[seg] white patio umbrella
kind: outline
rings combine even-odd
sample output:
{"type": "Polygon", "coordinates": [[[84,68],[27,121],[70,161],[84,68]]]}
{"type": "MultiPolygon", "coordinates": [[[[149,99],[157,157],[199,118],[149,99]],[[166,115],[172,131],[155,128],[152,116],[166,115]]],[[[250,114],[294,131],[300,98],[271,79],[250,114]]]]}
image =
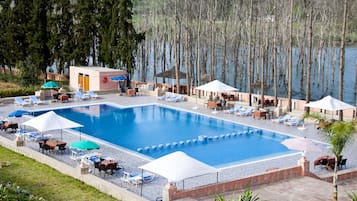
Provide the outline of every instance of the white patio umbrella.
{"type": "Polygon", "coordinates": [[[316,143],[310,139],[309,139],[305,137],[299,137],[295,138],[290,138],[283,141],[281,143],[289,149],[294,150],[303,151],[303,153],[310,152],[323,152],[326,148],[320,144],[316,143]]]}
{"type": "MultiPolygon", "coordinates": [[[[50,111],[46,113],[45,113],[25,122],[21,124],[24,125],[32,127],[36,129],[40,132],[63,129],[70,128],[84,127],[82,125],[67,119],[59,115],[57,115],[54,111],[50,111]]],[[[62,137],[62,130],[61,132],[61,139],[62,137]]]]}

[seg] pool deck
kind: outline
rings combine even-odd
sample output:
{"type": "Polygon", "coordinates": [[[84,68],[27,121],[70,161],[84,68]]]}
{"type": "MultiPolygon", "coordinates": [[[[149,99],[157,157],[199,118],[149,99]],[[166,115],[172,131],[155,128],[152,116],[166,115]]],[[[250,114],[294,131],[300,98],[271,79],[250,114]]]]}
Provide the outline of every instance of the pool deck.
{"type": "MultiPolygon", "coordinates": [[[[241,117],[231,114],[227,114],[221,111],[216,112],[194,102],[173,102],[160,101],[155,97],[144,95],[134,97],[120,96],[117,94],[103,94],[95,100],[75,101],[71,101],[67,103],[49,103],[37,106],[23,107],[12,104],[4,104],[0,106],[1,114],[4,116],[18,109],[33,110],[47,109],[88,104],[107,103],[116,104],[120,106],[129,106],[155,103],[178,109],[197,113],[241,124],[285,134],[310,138],[319,141],[326,142],[326,140],[321,132],[317,130],[315,125],[311,123],[305,123],[305,130],[300,130],[293,126],[289,126],[272,122],[271,120],[257,120],[250,117],[241,117]]],[[[332,195],[332,184],[315,179],[304,177],[287,181],[283,181],[272,185],[253,188],[253,192],[258,194],[263,200],[330,200],[332,195]],[[287,192],[287,186],[291,186],[287,192]]],[[[264,172],[268,169],[273,168],[282,168],[294,166],[302,155],[298,153],[282,157],[279,157],[237,165],[221,169],[218,175],[218,181],[227,181],[236,178],[240,178],[264,172]]],[[[87,138],[99,143],[101,147],[98,151],[103,155],[112,157],[118,160],[124,167],[126,171],[141,173],[142,171],[136,167],[147,163],[150,159],[119,147],[114,146],[109,143],[98,140],[82,134],[82,139],[87,138]]],[[[141,195],[148,200],[153,200],[161,196],[162,190],[167,180],[157,175],[151,183],[141,186],[134,186],[125,183],[120,179],[121,175],[109,175],[103,176],[96,172],[91,174],[110,182],[114,185],[120,186],[136,194],[141,195]]],[[[186,181],[175,183],[179,189],[186,188],[190,188],[216,182],[216,174],[213,175],[207,175],[185,180],[186,181]]],[[[357,139],[353,143],[347,146],[343,154],[347,159],[347,168],[357,168],[357,148],[357,139]]],[[[307,153],[306,156],[310,163],[310,171],[320,176],[331,175],[333,172],[318,167],[314,168],[312,163],[319,155],[333,155],[328,153],[307,153]]],[[[357,181],[346,181],[340,183],[339,194],[343,198],[347,198],[346,193],[350,193],[353,189],[357,189],[357,181]],[[348,182],[348,186],[343,184],[348,182]]],[[[78,166],[78,162],[71,160],[69,154],[46,154],[72,167],[78,166]]],[[[77,134],[63,130],[63,140],[69,143],[80,139],[77,134]]],[[[38,143],[32,142],[27,142],[25,146],[29,147],[38,153],[38,143]]],[[[0,132],[1,136],[12,140],[16,137],[11,134],[0,132]]],[[[15,119],[20,123],[26,121],[26,117],[15,119]]],[[[60,137],[58,130],[57,133],[47,132],[58,138],[60,137]]],[[[212,200],[214,197],[203,198],[197,200],[212,200]]],[[[237,196],[239,191],[232,193],[237,196]]]]}

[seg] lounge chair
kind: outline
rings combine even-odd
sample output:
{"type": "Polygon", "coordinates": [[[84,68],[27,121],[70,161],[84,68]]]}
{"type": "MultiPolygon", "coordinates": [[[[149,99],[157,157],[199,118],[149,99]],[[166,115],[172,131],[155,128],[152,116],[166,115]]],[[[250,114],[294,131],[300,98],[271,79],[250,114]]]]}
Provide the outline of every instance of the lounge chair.
{"type": "Polygon", "coordinates": [[[15,105],[25,106],[30,105],[30,102],[24,100],[20,97],[15,97],[14,102],[15,105]]]}
{"type": "Polygon", "coordinates": [[[171,98],[174,98],[176,96],[173,94],[168,92],[166,93],[164,94],[166,95],[160,96],[159,95],[158,100],[167,100],[171,98]]]}
{"type": "Polygon", "coordinates": [[[86,95],[92,99],[96,99],[98,96],[98,94],[92,91],[87,91],[86,95]]]}
{"type": "Polygon", "coordinates": [[[243,106],[239,104],[235,104],[235,106],[234,107],[227,110],[224,110],[225,114],[226,113],[232,114],[240,111],[243,109],[243,106]]]}
{"type": "Polygon", "coordinates": [[[126,183],[134,185],[139,185],[143,183],[148,183],[152,181],[154,179],[155,175],[151,174],[129,173],[131,172],[123,171],[123,175],[120,179],[126,183]]]}
{"type": "Polygon", "coordinates": [[[89,96],[85,95],[80,91],[76,91],[75,93],[75,97],[76,97],[81,100],[86,100],[90,98],[89,96]]]}
{"type": "Polygon", "coordinates": [[[35,96],[30,96],[30,100],[31,102],[32,103],[36,105],[43,104],[44,102],[39,99],[35,96]]]}
{"type": "Polygon", "coordinates": [[[254,110],[254,108],[252,107],[248,107],[247,109],[240,111],[236,113],[235,114],[239,116],[248,116],[252,115],[252,114],[254,110]]]}
{"type": "Polygon", "coordinates": [[[166,99],[166,101],[173,102],[177,102],[184,101],[184,96],[182,95],[175,95],[177,96],[172,96],[166,99]]]}
{"type": "Polygon", "coordinates": [[[281,116],[277,118],[272,120],[273,122],[278,123],[282,123],[287,121],[291,119],[293,117],[291,115],[287,114],[288,115],[281,116]]]}
{"type": "Polygon", "coordinates": [[[303,119],[291,119],[289,120],[284,122],[285,125],[294,126],[298,126],[303,125],[304,121],[303,119]]]}

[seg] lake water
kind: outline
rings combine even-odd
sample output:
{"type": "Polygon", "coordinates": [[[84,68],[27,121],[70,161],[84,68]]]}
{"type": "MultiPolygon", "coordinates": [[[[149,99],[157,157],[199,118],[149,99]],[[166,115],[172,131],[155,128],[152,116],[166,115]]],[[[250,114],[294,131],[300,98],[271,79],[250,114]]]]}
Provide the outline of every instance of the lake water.
{"type": "MultiPolygon", "coordinates": [[[[337,50],[335,56],[336,61],[335,65],[334,82],[333,89],[331,85],[332,63],[329,52],[333,49],[327,49],[326,54],[321,54],[321,60],[317,58],[313,62],[312,71],[311,100],[317,100],[326,95],[331,95],[337,98],[339,93],[338,91],[339,77],[339,53],[337,50]],[[319,63],[326,66],[324,80],[322,75],[317,73],[319,68],[319,63]],[[325,90],[323,95],[322,92],[323,85],[325,90]]],[[[354,105],[356,104],[355,95],[356,69],[357,49],[356,45],[345,48],[345,66],[344,89],[344,101],[354,105]]],[[[298,56],[295,54],[299,51],[295,49],[293,59],[293,98],[298,99],[305,99],[305,92],[300,90],[302,85],[304,91],[306,87],[305,83],[301,85],[300,81],[301,77],[300,72],[296,64],[298,56]]],[[[147,74],[147,81],[155,82],[156,79],[153,74],[153,62],[151,58],[149,62],[147,74]]],[[[282,78],[278,90],[278,96],[283,97],[287,97],[287,86],[282,83],[282,78]]],[[[230,63],[229,77],[227,84],[233,85],[233,64],[230,63]]],[[[242,85],[234,86],[244,92],[246,92],[246,83],[244,80],[242,85]]],[[[273,95],[273,90],[271,86],[264,93],[268,95],[273,95]]],[[[139,71],[137,69],[132,79],[139,80],[139,71]]],[[[220,54],[217,54],[217,62],[217,66],[221,66],[220,54]]],[[[166,83],[175,84],[175,79],[166,79],[166,83]]],[[[287,61],[282,63],[283,68],[287,68],[287,61]]],[[[217,79],[221,80],[221,74],[217,73],[217,79]]],[[[163,78],[157,78],[157,82],[163,82],[163,78]]],[[[181,84],[185,84],[185,79],[180,79],[181,84]]],[[[255,89],[253,93],[259,93],[259,89],[255,89]]],[[[174,66],[174,63],[168,63],[167,66],[174,66]]],[[[156,71],[161,72],[162,71],[161,66],[156,71]]],[[[220,72],[220,69],[216,69],[217,72],[220,72]]],[[[185,69],[181,70],[185,72],[185,69]]]]}

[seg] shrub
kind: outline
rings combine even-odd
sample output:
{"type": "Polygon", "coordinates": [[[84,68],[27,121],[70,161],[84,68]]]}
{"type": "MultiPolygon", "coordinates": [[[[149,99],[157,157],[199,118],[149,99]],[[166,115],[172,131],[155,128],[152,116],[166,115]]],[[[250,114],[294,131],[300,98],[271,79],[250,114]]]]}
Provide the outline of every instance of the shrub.
{"type": "Polygon", "coordinates": [[[16,88],[4,89],[0,90],[0,97],[4,98],[5,97],[23,96],[33,95],[36,90],[38,89],[38,87],[30,86],[32,87],[22,88],[16,88]]]}
{"type": "Polygon", "coordinates": [[[0,183],[0,200],[12,200],[31,201],[45,201],[45,199],[41,197],[36,196],[32,194],[28,191],[23,189],[15,184],[14,184],[10,182],[5,182],[7,183],[0,183]]]}

